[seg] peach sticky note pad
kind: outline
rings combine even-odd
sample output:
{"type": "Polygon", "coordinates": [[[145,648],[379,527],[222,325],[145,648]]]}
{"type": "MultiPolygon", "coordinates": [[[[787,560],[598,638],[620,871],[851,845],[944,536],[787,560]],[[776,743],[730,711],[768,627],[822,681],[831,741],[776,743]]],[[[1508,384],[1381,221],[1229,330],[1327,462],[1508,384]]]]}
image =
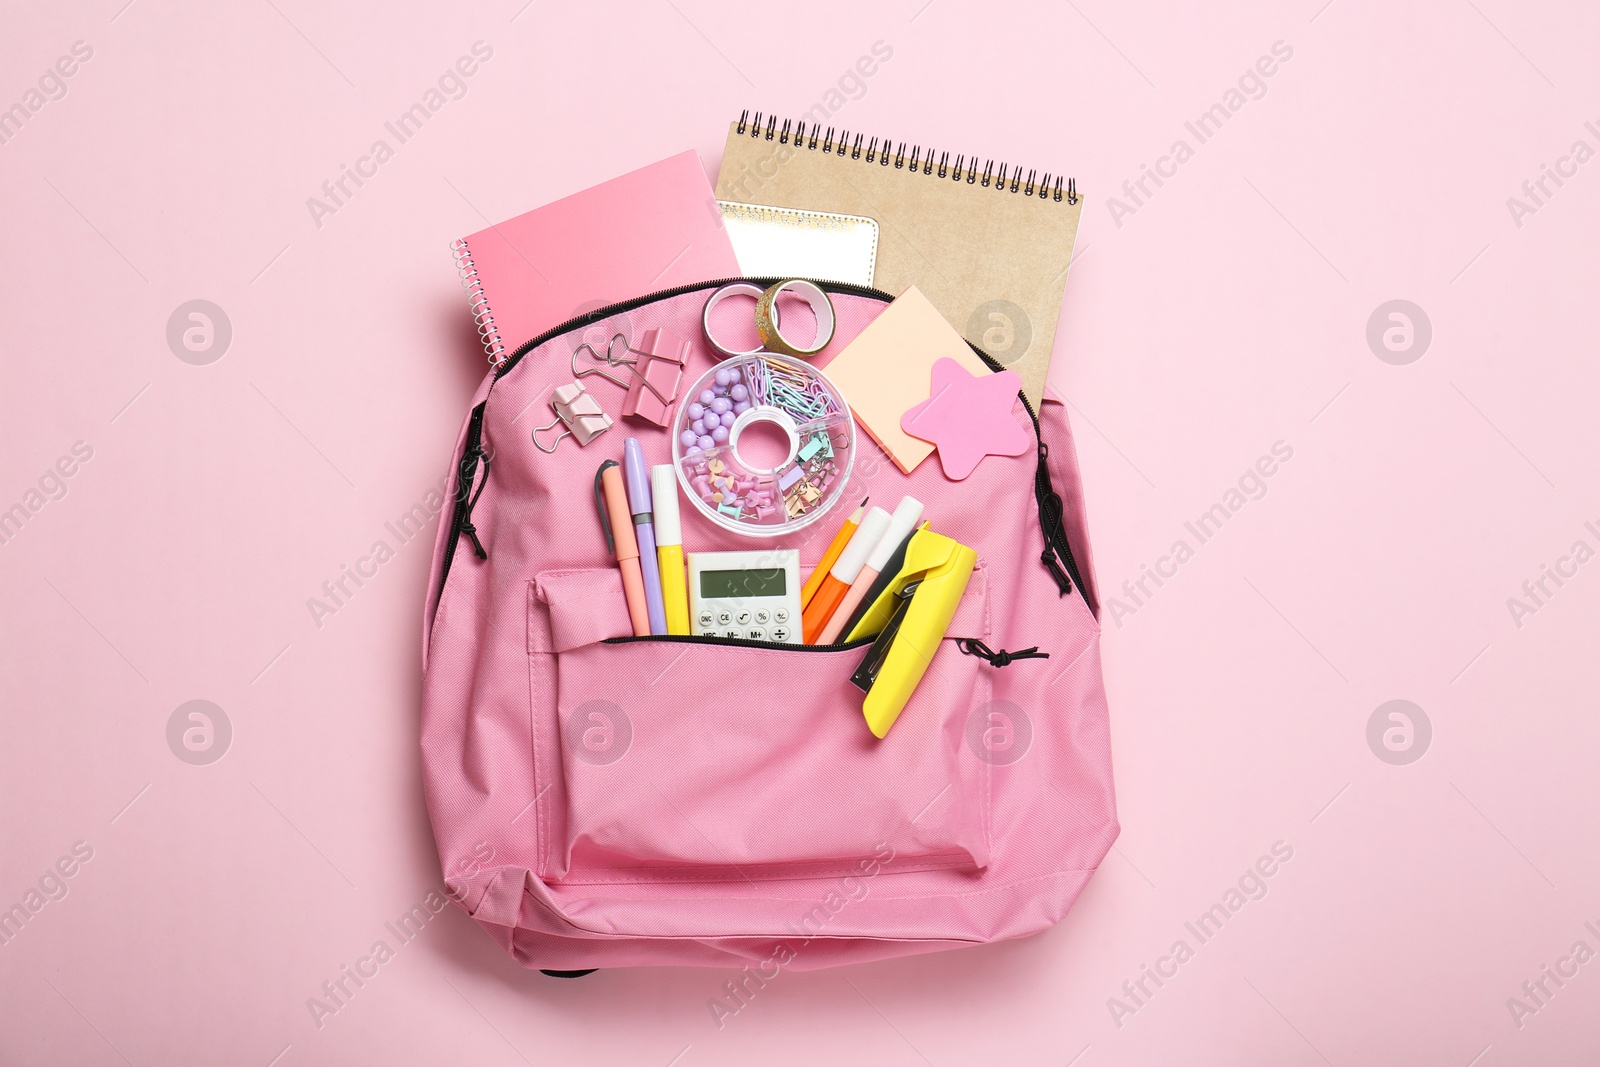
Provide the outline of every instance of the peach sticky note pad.
{"type": "Polygon", "coordinates": [[[934,445],[903,432],[900,419],[909,409],[930,399],[932,365],[943,357],[954,360],[974,375],[988,375],[989,369],[934,306],[915,286],[910,286],[823,369],[849,402],[856,421],[904,472],[909,473],[933,451],[934,445]]]}

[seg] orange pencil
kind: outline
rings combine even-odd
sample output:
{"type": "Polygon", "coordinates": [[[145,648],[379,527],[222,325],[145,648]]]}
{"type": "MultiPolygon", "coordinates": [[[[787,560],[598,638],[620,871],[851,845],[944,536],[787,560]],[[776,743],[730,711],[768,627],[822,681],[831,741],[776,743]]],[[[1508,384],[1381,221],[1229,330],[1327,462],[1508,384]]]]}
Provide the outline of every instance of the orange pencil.
{"type": "Polygon", "coordinates": [[[803,639],[805,644],[813,644],[855,580],[869,555],[882,537],[890,521],[890,513],[879,507],[873,507],[862,520],[803,613],[803,639]]]}
{"type": "Polygon", "coordinates": [[[801,592],[801,603],[802,609],[808,606],[817,589],[821,586],[829,571],[860,524],[869,496],[844,523],[804,585],[801,592]]]}

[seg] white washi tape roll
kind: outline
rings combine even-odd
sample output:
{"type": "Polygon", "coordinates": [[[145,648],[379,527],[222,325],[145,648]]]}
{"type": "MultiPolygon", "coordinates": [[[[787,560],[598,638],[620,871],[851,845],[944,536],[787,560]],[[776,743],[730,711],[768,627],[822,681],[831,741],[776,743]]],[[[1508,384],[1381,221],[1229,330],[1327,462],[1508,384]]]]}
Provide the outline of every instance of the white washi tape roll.
{"type": "Polygon", "coordinates": [[[705,336],[714,349],[726,357],[731,357],[754,354],[762,351],[762,344],[758,342],[755,347],[747,350],[741,350],[728,347],[719,341],[713,332],[711,324],[711,317],[713,309],[728,296],[749,296],[759,301],[764,291],[758,286],[750,283],[736,282],[722,287],[716,290],[705,304],[702,317],[705,336]]]}

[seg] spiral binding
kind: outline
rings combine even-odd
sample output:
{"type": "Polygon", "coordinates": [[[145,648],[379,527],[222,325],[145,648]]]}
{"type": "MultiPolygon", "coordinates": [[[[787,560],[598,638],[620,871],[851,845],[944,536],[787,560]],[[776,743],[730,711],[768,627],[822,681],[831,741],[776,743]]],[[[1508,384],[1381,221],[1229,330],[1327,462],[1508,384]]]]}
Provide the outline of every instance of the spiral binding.
{"type": "MultiPolygon", "coordinates": [[[[848,157],[887,166],[892,162],[895,169],[931,175],[1003,191],[1008,187],[1007,164],[1001,163],[996,174],[994,160],[985,160],[980,175],[978,158],[958,155],[953,167],[949,164],[949,153],[941,151],[936,165],[931,147],[923,156],[921,146],[912,145],[907,157],[907,144],[902,141],[895,148],[891,139],[870,138],[865,149],[861,146],[865,135],[841,130],[835,137],[835,128],[831,126],[822,135],[820,123],[813,123],[807,136],[804,121],[783,120],[779,128],[777,115],[768,115],[763,129],[763,112],[756,112],[752,123],[747,109],[741,113],[736,129],[738,134],[778,142],[848,157]]],[[[1037,171],[1031,168],[1024,180],[1020,164],[1010,173],[1009,192],[1078,204],[1075,179],[1052,175],[1047,172],[1037,180],[1037,171]]]]}
{"type": "Polygon", "coordinates": [[[451,250],[461,282],[469,298],[469,305],[477,331],[483,344],[491,367],[498,368],[506,359],[505,348],[489,307],[482,283],[465,240],[457,239],[451,243],[451,250]]]}

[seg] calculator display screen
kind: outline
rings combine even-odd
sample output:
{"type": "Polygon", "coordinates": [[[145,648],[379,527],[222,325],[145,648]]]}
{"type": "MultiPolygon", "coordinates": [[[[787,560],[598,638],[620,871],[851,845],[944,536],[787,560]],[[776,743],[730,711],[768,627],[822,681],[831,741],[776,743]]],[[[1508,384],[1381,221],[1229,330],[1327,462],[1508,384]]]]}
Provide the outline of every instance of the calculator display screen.
{"type": "Polygon", "coordinates": [[[782,568],[769,569],[708,570],[700,572],[700,594],[702,598],[776,597],[786,595],[786,570],[782,568]]]}

